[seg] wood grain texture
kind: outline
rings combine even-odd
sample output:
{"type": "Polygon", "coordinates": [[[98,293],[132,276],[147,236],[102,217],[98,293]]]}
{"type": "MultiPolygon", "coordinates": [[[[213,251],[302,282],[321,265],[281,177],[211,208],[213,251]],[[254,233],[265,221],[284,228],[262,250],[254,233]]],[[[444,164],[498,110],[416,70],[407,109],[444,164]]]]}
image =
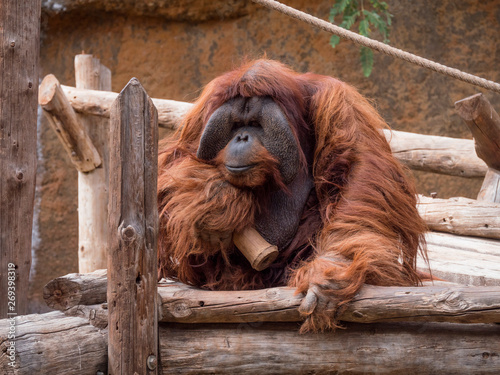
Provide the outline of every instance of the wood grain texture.
{"type": "Polygon", "coordinates": [[[331,374],[473,374],[497,374],[500,367],[500,325],[460,325],[444,323],[433,323],[375,324],[369,326],[351,323],[333,333],[299,335],[297,323],[271,323],[249,324],[238,324],[198,325],[160,324],[160,346],[163,374],[331,374]]]}
{"type": "Polygon", "coordinates": [[[105,302],[107,297],[107,269],[101,269],[88,274],[73,273],[55,279],[46,284],[43,290],[43,297],[48,307],[59,310],[64,311],[70,308],[81,305],[91,305],[105,302]]]}
{"type": "Polygon", "coordinates": [[[489,238],[500,239],[500,204],[482,201],[460,197],[447,199],[441,199],[426,197],[420,195],[418,201],[418,208],[420,216],[424,219],[429,229],[436,231],[468,236],[475,236],[489,238]]]}
{"type": "Polygon", "coordinates": [[[109,222],[108,291],[107,295],[109,311],[109,374],[115,375],[144,374],[157,374],[157,367],[151,370],[146,366],[149,355],[157,358],[157,246],[158,218],[157,199],[157,170],[158,130],[156,109],[137,79],[133,78],[122,91],[111,108],[110,131],[110,166],[109,191],[109,222]]]}
{"type": "Polygon", "coordinates": [[[39,55],[40,20],[41,0],[24,1],[11,0],[1,0],[0,5],[0,178],[0,295],[2,299],[0,303],[0,318],[6,318],[8,313],[26,314],[28,302],[27,302],[31,257],[31,237],[35,188],[37,135],[37,110],[39,55]],[[9,289],[8,276],[15,276],[15,289],[9,289]],[[15,292],[14,300],[8,300],[8,291],[15,292]],[[9,275],[9,263],[15,264],[12,271],[16,275],[9,275]]]}
{"type": "MultiPolygon", "coordinates": [[[[107,91],[85,90],[67,86],[62,86],[63,90],[67,96],[69,101],[77,112],[84,114],[101,116],[109,118],[111,105],[118,95],[117,93],[107,91]]],[[[192,103],[163,99],[152,99],[153,103],[158,111],[158,123],[160,127],[171,129],[177,129],[186,113],[191,109],[192,103]]]]}
{"type": "Polygon", "coordinates": [[[455,107],[459,115],[462,117],[469,128],[475,141],[475,149],[478,156],[487,164],[489,168],[477,199],[491,202],[500,203],[500,117],[483,94],[480,93],[456,102],[455,107]]]}
{"type": "MultiPolygon", "coordinates": [[[[433,275],[448,281],[463,285],[486,286],[500,286],[500,240],[461,236],[444,233],[430,232],[426,234],[427,247],[430,265],[433,275]]],[[[417,265],[423,272],[428,271],[428,268],[424,261],[419,257],[417,265]]]]}
{"type": "MultiPolygon", "coordinates": [[[[99,167],[87,173],[78,172],[78,255],[79,273],[85,273],[90,272],[107,267],[108,207],[109,144],[109,119],[98,116],[77,114],[78,119],[101,156],[102,162],[99,167]]],[[[87,54],[75,55],[75,75],[76,87],[82,89],[111,90],[111,73],[109,69],[101,64],[99,59],[87,54]]]]}
{"type": "Polygon", "coordinates": [[[90,325],[86,319],[75,317],[68,317],[60,312],[52,312],[44,314],[35,314],[16,317],[16,364],[14,368],[8,366],[8,357],[4,354],[8,344],[6,333],[9,327],[9,323],[7,319],[0,320],[0,367],[0,373],[8,375],[53,375],[57,374],[72,375],[81,375],[96,374],[99,370],[106,374],[107,362],[107,332],[90,325]]]}
{"type": "Polygon", "coordinates": [[[40,86],[39,103],[42,107],[50,125],[53,128],[75,167],[80,171],[87,172],[91,171],[101,164],[101,159],[99,154],[79,120],[61,88],[59,82],[56,77],[50,74],[45,77],[40,86]]]}
{"type": "Polygon", "coordinates": [[[464,177],[480,177],[484,176],[488,168],[485,162],[477,156],[474,147],[474,142],[471,140],[437,136],[426,135],[397,131],[384,130],[384,133],[394,155],[398,160],[412,169],[464,177]]]}

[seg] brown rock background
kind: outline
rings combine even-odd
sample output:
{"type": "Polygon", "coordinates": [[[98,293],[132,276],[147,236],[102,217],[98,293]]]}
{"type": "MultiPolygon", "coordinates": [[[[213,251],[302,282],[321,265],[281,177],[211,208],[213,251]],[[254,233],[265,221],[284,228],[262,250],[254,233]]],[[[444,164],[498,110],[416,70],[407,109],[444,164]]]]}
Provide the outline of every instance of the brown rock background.
{"type": "MultiPolygon", "coordinates": [[[[146,2],[131,0],[43,0],[41,60],[42,76],[53,72],[63,84],[74,86],[74,56],[84,51],[98,57],[113,73],[113,91],[120,91],[131,77],[137,77],[152,97],[190,101],[194,100],[204,85],[219,74],[239,64],[244,58],[267,57],[283,61],[298,71],[308,71],[337,77],[352,84],[373,101],[391,127],[398,130],[465,138],[470,138],[468,130],[453,110],[454,101],[481,91],[500,112],[500,95],[489,92],[375,52],[374,73],[368,78],[363,77],[359,60],[358,47],[344,40],[334,50],[328,44],[330,36],[307,25],[244,0],[150,0],[146,2]]],[[[391,45],[444,64],[496,81],[500,81],[500,0],[418,1],[395,0],[387,2],[394,17],[390,37],[391,45]]],[[[77,271],[77,174],[52,131],[43,120],[39,130],[39,159],[34,240],[34,263],[32,269],[31,312],[47,311],[41,296],[44,284],[54,277],[77,271]]],[[[436,191],[440,197],[461,196],[476,197],[481,181],[456,178],[416,172],[420,192],[426,194],[436,191]]],[[[285,0],[286,4],[324,19],[328,18],[331,0],[285,0]]]]}

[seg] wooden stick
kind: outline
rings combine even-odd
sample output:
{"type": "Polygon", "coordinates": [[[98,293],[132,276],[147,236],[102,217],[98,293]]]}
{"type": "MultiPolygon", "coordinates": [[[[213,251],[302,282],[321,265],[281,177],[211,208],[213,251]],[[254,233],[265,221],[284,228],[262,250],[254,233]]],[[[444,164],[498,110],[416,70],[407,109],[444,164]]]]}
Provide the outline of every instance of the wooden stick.
{"type": "Polygon", "coordinates": [[[40,0],[28,1],[2,0],[0,7],[0,63],[1,67],[0,80],[0,295],[2,299],[0,303],[0,318],[26,313],[28,308],[28,295],[31,260],[31,237],[33,218],[37,156],[37,103],[39,71],[40,31],[40,0]]]}
{"type": "Polygon", "coordinates": [[[500,204],[490,203],[461,197],[457,198],[441,199],[419,196],[418,209],[421,216],[431,230],[452,233],[462,235],[483,237],[500,239],[500,204]]]}
{"type": "Polygon", "coordinates": [[[253,228],[247,228],[241,232],[235,232],[233,235],[233,241],[236,246],[246,258],[254,269],[258,271],[261,271],[267,268],[277,257],[279,253],[277,246],[271,245],[253,228]]]}
{"type": "Polygon", "coordinates": [[[88,172],[98,167],[101,163],[101,159],[91,140],[78,120],[74,111],[62,90],[56,77],[51,74],[45,77],[40,86],[39,99],[39,103],[42,107],[50,124],[58,136],[64,147],[68,153],[71,160],[77,169],[82,172],[88,172]]]}
{"type": "Polygon", "coordinates": [[[157,113],[154,105],[137,79],[133,78],[121,92],[111,109],[110,132],[110,167],[109,188],[109,229],[108,284],[109,328],[108,369],[110,374],[157,374],[158,346],[157,311],[157,243],[158,221],[157,196],[157,166],[158,136],[157,113]]]}
{"type": "Polygon", "coordinates": [[[460,116],[463,118],[470,130],[475,140],[475,148],[478,156],[485,161],[489,168],[477,199],[492,202],[500,203],[500,117],[485,97],[480,93],[456,102],[455,107],[460,116]]]}
{"type": "MultiPolygon", "coordinates": [[[[78,263],[80,273],[86,273],[107,267],[108,205],[109,144],[108,146],[109,120],[101,117],[77,114],[79,122],[83,127],[97,150],[101,156],[102,162],[101,166],[87,173],[78,172],[78,263]]],[[[82,54],[75,56],[75,76],[76,86],[82,89],[111,90],[111,71],[101,64],[99,60],[91,55],[82,54]]]]}

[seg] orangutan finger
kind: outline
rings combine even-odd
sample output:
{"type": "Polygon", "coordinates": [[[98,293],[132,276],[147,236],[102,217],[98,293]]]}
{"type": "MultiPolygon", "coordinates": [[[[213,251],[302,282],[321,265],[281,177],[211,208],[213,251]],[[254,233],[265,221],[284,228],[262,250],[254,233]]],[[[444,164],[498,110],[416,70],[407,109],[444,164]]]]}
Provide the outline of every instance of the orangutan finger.
{"type": "Polygon", "coordinates": [[[305,315],[309,315],[313,312],[317,305],[318,301],[317,292],[316,294],[317,287],[315,286],[311,286],[298,309],[301,314],[305,315]]]}

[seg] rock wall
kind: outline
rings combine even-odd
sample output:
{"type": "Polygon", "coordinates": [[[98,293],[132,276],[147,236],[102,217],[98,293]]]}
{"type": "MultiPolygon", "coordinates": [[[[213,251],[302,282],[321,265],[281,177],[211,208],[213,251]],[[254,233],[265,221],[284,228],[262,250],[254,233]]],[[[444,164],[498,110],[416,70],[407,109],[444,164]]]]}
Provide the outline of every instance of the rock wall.
{"type": "MultiPolygon", "coordinates": [[[[500,96],[375,52],[374,73],[368,78],[364,78],[361,71],[358,47],[344,40],[334,49],[330,48],[328,34],[248,1],[240,0],[150,0],[146,2],[131,0],[43,0],[41,60],[43,76],[53,72],[63,84],[74,85],[74,56],[82,51],[93,54],[113,71],[113,91],[120,91],[132,76],[137,77],[152,97],[190,101],[194,100],[204,85],[219,74],[237,65],[244,59],[264,56],[282,61],[299,71],[308,71],[337,77],[352,84],[373,101],[391,127],[398,130],[465,138],[471,138],[467,129],[452,108],[455,101],[481,91],[500,112],[500,96]]],[[[472,0],[414,1],[396,0],[388,2],[394,16],[390,39],[393,46],[495,81],[500,81],[500,46],[497,41],[500,34],[500,0],[478,1],[472,0]]],[[[77,271],[77,174],[52,131],[43,120],[39,132],[40,138],[37,212],[38,238],[34,246],[36,262],[32,279],[31,312],[45,311],[41,296],[43,285],[53,277],[77,271]]],[[[440,197],[459,196],[475,197],[481,182],[416,172],[419,191],[425,194],[436,191],[440,197]]],[[[324,19],[328,18],[331,0],[285,0],[286,4],[324,19]]]]}

